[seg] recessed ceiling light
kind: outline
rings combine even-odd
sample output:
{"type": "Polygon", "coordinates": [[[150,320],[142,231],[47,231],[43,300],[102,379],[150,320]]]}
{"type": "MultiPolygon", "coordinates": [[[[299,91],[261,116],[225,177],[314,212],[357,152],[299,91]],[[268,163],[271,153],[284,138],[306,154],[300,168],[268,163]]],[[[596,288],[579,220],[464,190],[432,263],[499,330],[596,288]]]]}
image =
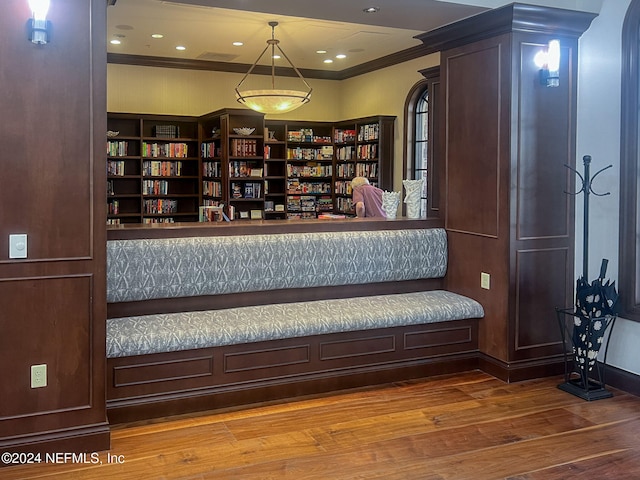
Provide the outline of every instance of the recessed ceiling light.
{"type": "Polygon", "coordinates": [[[274,54],[273,57],[273,59],[280,59],[281,57],[280,55],[276,54],[274,54]]]}
{"type": "Polygon", "coordinates": [[[117,39],[114,39],[110,40],[110,43],[114,45],[120,45],[122,43],[121,40],[117,39]]]}
{"type": "Polygon", "coordinates": [[[243,46],[243,42],[237,41],[236,41],[231,44],[234,46],[243,46]]]}
{"type": "Polygon", "coordinates": [[[156,34],[152,34],[151,37],[155,39],[159,39],[163,38],[163,34],[162,34],[154,33],[156,34]]]}
{"type": "Polygon", "coordinates": [[[363,12],[368,13],[377,13],[380,9],[381,8],[377,7],[372,6],[364,9],[363,8],[363,12]]]}
{"type": "Polygon", "coordinates": [[[334,57],[338,59],[342,59],[346,58],[346,55],[345,54],[338,54],[334,57]]]}
{"type": "Polygon", "coordinates": [[[177,50],[182,51],[186,50],[186,47],[180,45],[175,47],[176,49],[177,50]]]}
{"type": "Polygon", "coordinates": [[[325,63],[329,64],[334,62],[333,61],[332,59],[325,59],[324,62],[325,63]]]}
{"type": "Polygon", "coordinates": [[[325,50],[317,50],[316,53],[319,54],[325,54],[328,52],[325,50]]]}

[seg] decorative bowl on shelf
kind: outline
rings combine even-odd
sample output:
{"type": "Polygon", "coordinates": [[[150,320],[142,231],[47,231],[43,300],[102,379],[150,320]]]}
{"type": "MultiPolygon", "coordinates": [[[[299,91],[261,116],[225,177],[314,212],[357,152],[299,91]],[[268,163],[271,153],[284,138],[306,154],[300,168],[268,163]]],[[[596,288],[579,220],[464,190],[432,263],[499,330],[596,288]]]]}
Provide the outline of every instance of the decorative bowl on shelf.
{"type": "Polygon", "coordinates": [[[114,137],[118,136],[120,132],[118,131],[113,131],[109,130],[108,132],[107,130],[107,137],[114,137]]]}
{"type": "Polygon", "coordinates": [[[251,135],[255,130],[255,128],[243,127],[239,127],[241,128],[233,128],[234,132],[239,135],[246,135],[244,136],[251,135]]]}

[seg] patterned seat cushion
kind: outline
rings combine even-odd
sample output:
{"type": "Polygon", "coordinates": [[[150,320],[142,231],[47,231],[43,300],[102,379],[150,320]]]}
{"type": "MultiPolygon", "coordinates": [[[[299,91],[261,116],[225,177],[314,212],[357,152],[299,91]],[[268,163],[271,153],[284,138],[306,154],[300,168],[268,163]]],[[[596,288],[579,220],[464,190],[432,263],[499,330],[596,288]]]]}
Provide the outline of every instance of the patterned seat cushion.
{"type": "Polygon", "coordinates": [[[444,277],[447,267],[447,242],[445,230],[440,228],[427,229],[284,234],[163,239],[112,240],[107,243],[107,299],[109,303],[269,290],[409,280],[444,277]]]}
{"type": "Polygon", "coordinates": [[[150,315],[111,319],[107,320],[107,357],[118,357],[193,349],[340,332],[437,322],[452,320],[484,317],[483,307],[474,300],[451,292],[433,291],[388,295],[233,308],[221,310],[150,315]]]}

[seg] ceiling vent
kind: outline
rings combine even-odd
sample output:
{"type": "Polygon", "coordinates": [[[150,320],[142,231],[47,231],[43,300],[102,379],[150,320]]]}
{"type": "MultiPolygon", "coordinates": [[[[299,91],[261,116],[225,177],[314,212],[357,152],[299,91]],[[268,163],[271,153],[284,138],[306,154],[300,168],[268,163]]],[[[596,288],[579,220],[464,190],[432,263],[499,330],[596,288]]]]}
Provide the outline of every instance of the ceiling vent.
{"type": "Polygon", "coordinates": [[[231,62],[239,56],[235,54],[228,54],[212,52],[205,52],[196,57],[199,60],[209,61],[222,62],[231,62]]]}

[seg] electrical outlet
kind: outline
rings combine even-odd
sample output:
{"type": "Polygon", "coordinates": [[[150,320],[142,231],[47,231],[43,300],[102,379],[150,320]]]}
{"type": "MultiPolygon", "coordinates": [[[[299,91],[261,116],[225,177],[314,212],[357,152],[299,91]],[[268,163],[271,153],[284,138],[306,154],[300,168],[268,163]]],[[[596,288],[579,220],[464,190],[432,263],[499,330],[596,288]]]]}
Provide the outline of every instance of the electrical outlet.
{"type": "Polygon", "coordinates": [[[31,365],[31,388],[39,388],[47,386],[47,364],[43,364],[39,365],[31,365]]]}
{"type": "Polygon", "coordinates": [[[481,278],[480,285],[482,289],[486,289],[489,290],[490,288],[490,274],[483,272],[481,272],[481,278]]]}

